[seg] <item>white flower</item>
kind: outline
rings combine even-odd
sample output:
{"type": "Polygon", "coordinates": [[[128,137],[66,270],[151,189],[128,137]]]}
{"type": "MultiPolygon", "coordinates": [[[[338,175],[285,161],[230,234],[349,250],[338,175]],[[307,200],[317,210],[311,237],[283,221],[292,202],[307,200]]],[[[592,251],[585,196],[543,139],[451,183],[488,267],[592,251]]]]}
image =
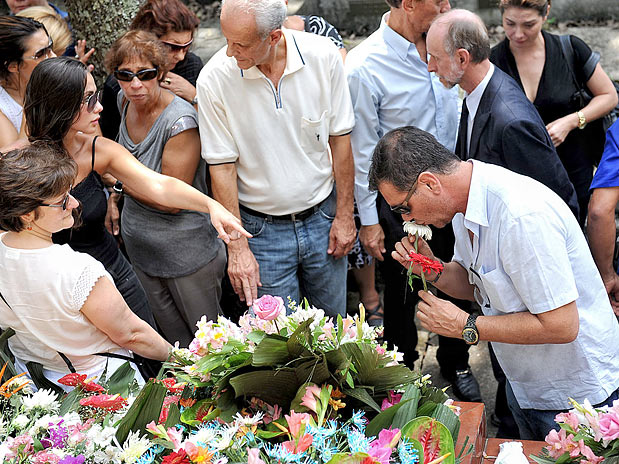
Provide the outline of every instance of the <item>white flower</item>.
{"type": "Polygon", "coordinates": [[[55,415],[46,414],[35,421],[34,425],[30,429],[28,432],[31,436],[33,436],[40,433],[41,429],[47,430],[51,425],[55,425],[59,423],[62,419],[62,417],[55,415]]]}
{"type": "Polygon", "coordinates": [[[201,427],[193,434],[189,437],[188,441],[189,441],[198,446],[202,446],[210,444],[216,438],[217,434],[213,428],[209,427],[201,427]]]}
{"type": "Polygon", "coordinates": [[[419,225],[412,221],[403,221],[403,227],[404,231],[409,235],[415,235],[429,241],[432,237],[432,231],[430,227],[425,225],[419,225]]]}
{"type": "Polygon", "coordinates": [[[25,410],[28,411],[38,408],[47,412],[55,412],[59,410],[60,405],[57,401],[57,395],[51,390],[39,390],[28,397],[22,397],[22,403],[25,410]]]}
{"type": "Polygon", "coordinates": [[[130,432],[123,446],[122,451],[119,456],[122,462],[129,464],[133,463],[145,453],[151,445],[150,441],[145,437],[141,437],[138,431],[134,432],[130,432]]]}
{"type": "Polygon", "coordinates": [[[18,429],[22,429],[26,427],[29,424],[30,420],[28,416],[24,414],[19,415],[13,419],[12,425],[18,429]]]}
{"type": "Polygon", "coordinates": [[[222,430],[221,436],[220,440],[213,445],[216,450],[223,450],[229,447],[231,443],[232,439],[237,432],[239,427],[232,425],[222,430]]]}
{"type": "MultiPolygon", "coordinates": [[[[6,436],[8,428],[7,430],[8,423],[5,420],[4,418],[0,417],[0,442],[2,442],[6,436]]],[[[0,461],[1,462],[2,462],[1,458],[0,461]]]]}
{"type": "Polygon", "coordinates": [[[253,416],[242,416],[238,411],[234,417],[235,420],[234,423],[237,426],[243,426],[250,427],[256,425],[260,423],[265,413],[259,412],[253,416]]]}

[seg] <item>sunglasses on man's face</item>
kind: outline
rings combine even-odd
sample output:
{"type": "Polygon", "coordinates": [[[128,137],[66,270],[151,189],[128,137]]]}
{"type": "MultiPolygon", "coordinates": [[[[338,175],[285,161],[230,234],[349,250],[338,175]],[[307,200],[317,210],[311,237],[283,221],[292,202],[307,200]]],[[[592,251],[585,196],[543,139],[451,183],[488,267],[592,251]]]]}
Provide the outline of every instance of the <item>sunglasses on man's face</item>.
{"type": "Polygon", "coordinates": [[[96,106],[97,102],[101,102],[101,94],[102,94],[101,90],[99,90],[94,93],[86,97],[85,96],[84,102],[87,106],[87,108],[86,108],[89,113],[93,112],[96,106]]]}
{"type": "Polygon", "coordinates": [[[147,69],[141,70],[135,73],[127,70],[120,70],[116,69],[114,72],[114,75],[118,81],[130,82],[136,77],[141,81],[148,81],[154,79],[158,76],[158,68],[147,69]]]}
{"type": "Polygon", "coordinates": [[[45,57],[45,58],[49,58],[52,53],[53,47],[53,41],[50,37],[49,41],[48,46],[43,48],[36,51],[34,55],[25,57],[26,59],[39,60],[45,57]]]}
{"type": "Polygon", "coordinates": [[[60,202],[53,204],[41,204],[41,206],[52,207],[61,207],[63,211],[67,209],[68,202],[71,195],[70,196],[71,189],[72,191],[72,186],[70,186],[70,188],[66,195],[61,202],[60,202]]]}
{"type": "Polygon", "coordinates": [[[410,207],[408,203],[411,197],[415,191],[417,184],[416,180],[415,182],[409,191],[406,197],[402,203],[398,205],[394,206],[390,206],[391,211],[401,215],[406,215],[411,213],[410,207]]]}
{"type": "Polygon", "coordinates": [[[185,51],[190,47],[193,42],[192,38],[190,41],[184,44],[179,44],[163,41],[162,42],[164,45],[168,47],[171,52],[184,51],[185,51]]]}

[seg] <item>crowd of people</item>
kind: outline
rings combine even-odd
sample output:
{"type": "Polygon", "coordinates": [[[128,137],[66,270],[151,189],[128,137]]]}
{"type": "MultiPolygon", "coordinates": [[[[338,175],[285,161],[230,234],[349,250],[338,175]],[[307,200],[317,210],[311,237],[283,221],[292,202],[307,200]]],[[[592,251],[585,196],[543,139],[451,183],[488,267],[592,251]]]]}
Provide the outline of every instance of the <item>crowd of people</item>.
{"type": "Polygon", "coordinates": [[[94,50],[74,38],[59,9],[46,2],[6,1],[13,14],[0,17],[0,229],[0,328],[16,330],[8,345],[18,367],[31,372],[36,363],[51,382],[74,369],[92,376],[130,360],[142,378],[155,374],[174,343],[188,346],[201,316],[214,320],[228,308],[221,282],[227,281],[248,309],[263,294],[308,301],[333,316],[346,314],[347,271],[354,275],[371,324],[384,326],[384,340],[398,347],[410,367],[418,357],[414,308],[421,324],[439,335],[438,363],[458,399],[482,402],[479,385],[469,367],[468,348],[486,339],[498,382],[496,416],[501,436],[543,439],[558,412],[568,408],[568,397],[608,405],[619,397],[619,323],[619,278],[614,264],[615,207],[619,199],[619,123],[605,132],[602,119],[617,105],[617,93],[594,52],[580,38],[556,36],[542,29],[551,9],[550,0],[500,0],[505,40],[491,49],[485,25],[472,11],[452,9],[449,0],[391,0],[378,29],[348,54],[336,29],[318,16],[287,16],[285,0],[223,0],[219,22],[227,44],[205,64],[190,49],[199,20],[180,0],[146,0],[127,30],[105,53],[107,80],[98,91],[87,63],[94,50]],[[406,291],[412,241],[401,226],[404,219],[433,227],[432,248],[421,239],[420,253],[445,263],[443,272],[426,276],[436,293],[406,291]],[[375,285],[376,268],[385,284],[383,302],[375,285]]]}

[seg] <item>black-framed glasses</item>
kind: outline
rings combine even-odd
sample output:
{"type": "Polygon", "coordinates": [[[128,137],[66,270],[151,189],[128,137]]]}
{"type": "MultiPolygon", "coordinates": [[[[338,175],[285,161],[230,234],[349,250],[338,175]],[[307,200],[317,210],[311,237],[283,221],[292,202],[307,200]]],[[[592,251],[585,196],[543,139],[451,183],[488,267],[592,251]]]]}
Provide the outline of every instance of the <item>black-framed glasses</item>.
{"type": "Polygon", "coordinates": [[[24,57],[26,59],[39,60],[43,58],[43,57],[48,58],[50,57],[53,51],[53,40],[49,37],[49,41],[48,46],[47,46],[36,51],[34,55],[30,56],[24,57]]]}
{"type": "Polygon", "coordinates": [[[158,68],[150,68],[141,70],[135,73],[127,70],[121,70],[117,69],[113,72],[117,80],[126,82],[130,82],[136,77],[141,81],[148,81],[154,79],[158,76],[158,68]]]}
{"type": "Polygon", "coordinates": [[[97,103],[101,101],[102,90],[99,90],[94,93],[84,98],[83,102],[86,106],[87,112],[92,113],[93,112],[95,108],[97,103]]]}
{"type": "Polygon", "coordinates": [[[179,44],[163,41],[161,41],[164,45],[168,47],[171,52],[184,51],[188,50],[188,49],[192,44],[194,40],[193,37],[190,41],[184,44],[179,44]]]}
{"type": "Polygon", "coordinates": [[[53,204],[41,204],[41,206],[52,207],[61,207],[63,211],[67,209],[68,202],[71,195],[70,193],[72,189],[71,185],[70,188],[63,200],[57,203],[53,204]]]}
{"type": "Polygon", "coordinates": [[[408,193],[406,197],[401,204],[394,206],[390,206],[391,211],[401,215],[406,215],[411,213],[410,207],[408,205],[409,200],[415,191],[417,184],[417,179],[411,188],[408,193]]]}

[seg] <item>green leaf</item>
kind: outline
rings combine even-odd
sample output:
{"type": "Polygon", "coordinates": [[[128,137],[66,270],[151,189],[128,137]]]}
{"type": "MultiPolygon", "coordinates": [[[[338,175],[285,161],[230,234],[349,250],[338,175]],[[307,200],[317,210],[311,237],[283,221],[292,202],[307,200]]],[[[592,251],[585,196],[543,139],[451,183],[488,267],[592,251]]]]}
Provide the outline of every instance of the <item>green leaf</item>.
{"type": "Polygon", "coordinates": [[[130,431],[138,431],[144,435],[146,425],[152,421],[157,422],[159,417],[167,390],[165,386],[151,379],[144,387],[126,414],[120,422],[117,429],[116,438],[121,445],[124,443],[130,431]]]}
{"type": "Polygon", "coordinates": [[[371,457],[366,453],[362,453],[360,452],[355,454],[341,453],[334,454],[331,460],[329,460],[327,464],[360,464],[367,460],[371,460],[371,457]]]}
{"type": "Polygon", "coordinates": [[[397,411],[392,422],[392,427],[400,429],[407,423],[417,416],[418,403],[421,395],[419,388],[413,384],[409,384],[406,389],[400,401],[412,400],[409,401],[397,411]]]}
{"type": "Polygon", "coordinates": [[[118,369],[117,368],[107,382],[107,389],[110,394],[119,394],[123,397],[127,397],[130,384],[135,377],[135,371],[128,362],[124,362],[118,369]]]}
{"type": "Polygon", "coordinates": [[[366,428],[365,435],[368,437],[373,436],[377,436],[381,430],[386,429],[390,427],[397,412],[400,408],[407,404],[410,400],[404,400],[406,401],[401,401],[397,404],[390,407],[381,412],[369,422],[366,428]]]}
{"type": "Polygon", "coordinates": [[[181,415],[180,410],[177,404],[170,404],[169,407],[167,419],[165,423],[165,429],[176,426],[180,421],[181,415]]]}
{"type": "Polygon", "coordinates": [[[213,354],[202,357],[196,364],[196,368],[198,372],[202,373],[206,373],[210,372],[215,369],[224,365],[227,357],[227,355],[223,354],[213,354]]]}
{"type": "Polygon", "coordinates": [[[303,321],[291,336],[287,342],[287,346],[290,357],[295,358],[310,354],[306,347],[311,346],[312,335],[310,326],[313,321],[313,318],[303,321]]]}
{"type": "Polygon", "coordinates": [[[343,336],[343,320],[342,316],[338,313],[337,320],[337,340],[338,344],[340,343],[343,336]]]}
{"type": "Polygon", "coordinates": [[[70,392],[62,399],[61,404],[59,411],[59,415],[63,416],[79,408],[79,400],[85,396],[84,393],[80,387],[76,387],[70,392]]]}
{"type": "Polygon", "coordinates": [[[256,437],[268,440],[274,438],[286,435],[285,432],[281,431],[268,431],[260,429],[258,429],[255,434],[256,437]]]}
{"type": "Polygon", "coordinates": [[[431,401],[427,401],[418,407],[417,414],[417,416],[432,416],[437,406],[437,403],[431,401]]]}
{"type": "Polygon", "coordinates": [[[378,413],[382,412],[381,411],[380,407],[365,388],[357,387],[359,388],[344,389],[343,391],[346,395],[354,398],[360,401],[368,406],[374,410],[378,413]]]}
{"type": "MultiPolygon", "coordinates": [[[[189,408],[184,409],[180,416],[180,420],[184,423],[189,425],[196,426],[200,424],[204,421],[207,416],[208,411],[214,404],[212,399],[208,398],[199,401],[189,408]]],[[[167,427],[167,421],[166,424],[167,427]]]]}
{"type": "Polygon", "coordinates": [[[423,456],[423,462],[428,463],[445,455],[451,453],[442,462],[445,464],[455,464],[454,447],[454,442],[451,434],[447,428],[441,423],[433,418],[422,416],[414,419],[408,423],[401,429],[402,437],[417,440],[422,446],[423,452],[419,457],[423,456]]]}
{"type": "Polygon", "coordinates": [[[447,406],[443,404],[436,405],[436,407],[431,417],[433,417],[443,424],[449,431],[453,439],[454,443],[457,442],[460,426],[460,421],[458,416],[447,406]]]}
{"type": "Polygon", "coordinates": [[[253,354],[252,366],[272,366],[285,364],[291,358],[288,348],[286,338],[275,335],[267,335],[264,338],[256,348],[253,354]]]}
{"type": "Polygon", "coordinates": [[[269,370],[263,370],[244,373],[236,376],[230,379],[230,384],[234,389],[236,398],[243,396],[247,398],[254,396],[270,404],[286,405],[290,404],[296,393],[300,384],[294,371],[289,369],[281,369],[277,371],[269,370]]]}
{"type": "Polygon", "coordinates": [[[258,344],[262,341],[266,334],[262,331],[256,330],[253,331],[246,335],[247,340],[252,342],[257,345],[258,344]]]}
{"type": "Polygon", "coordinates": [[[294,368],[297,378],[300,383],[306,383],[310,382],[318,384],[322,384],[329,379],[331,375],[324,357],[320,358],[316,357],[303,362],[302,362],[294,368]]]}

